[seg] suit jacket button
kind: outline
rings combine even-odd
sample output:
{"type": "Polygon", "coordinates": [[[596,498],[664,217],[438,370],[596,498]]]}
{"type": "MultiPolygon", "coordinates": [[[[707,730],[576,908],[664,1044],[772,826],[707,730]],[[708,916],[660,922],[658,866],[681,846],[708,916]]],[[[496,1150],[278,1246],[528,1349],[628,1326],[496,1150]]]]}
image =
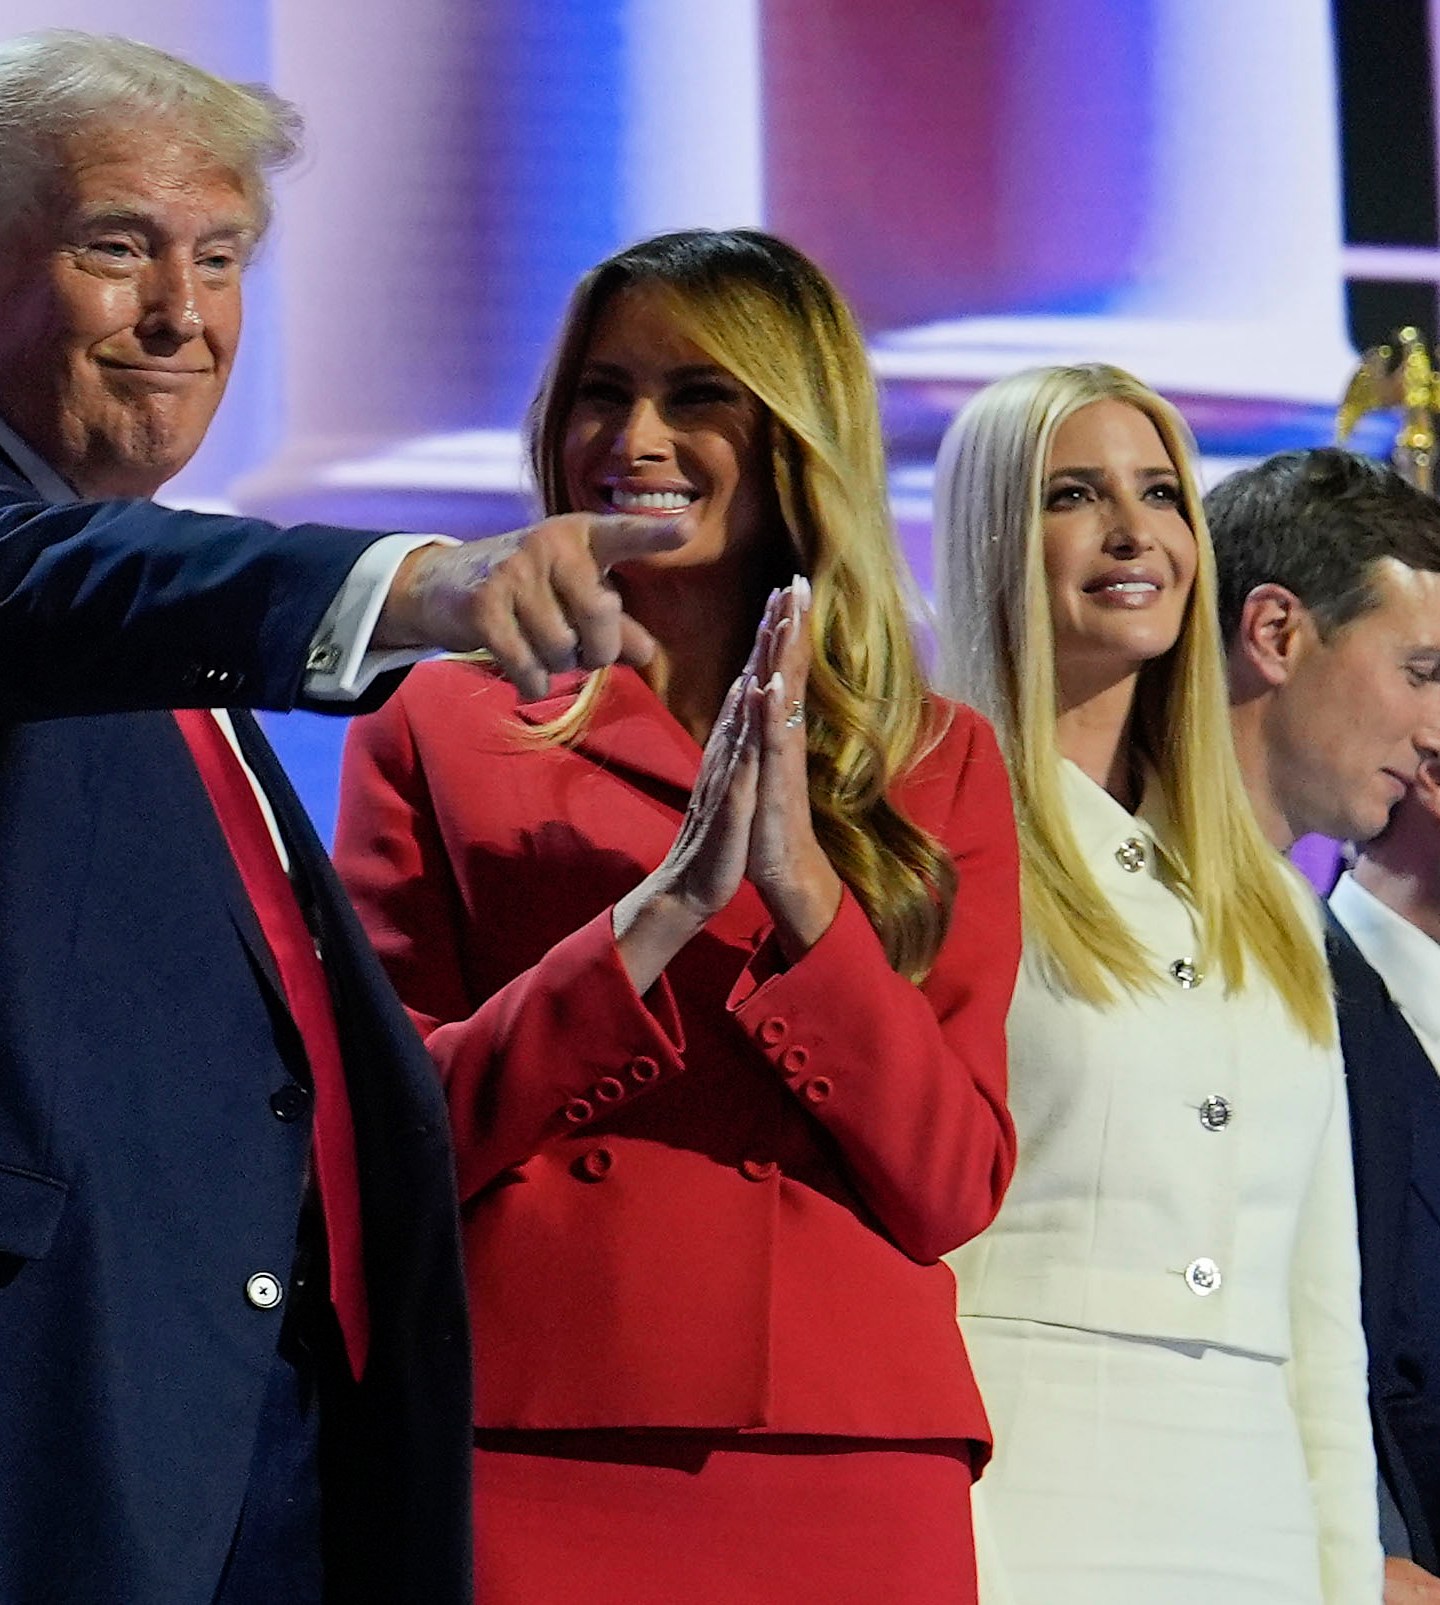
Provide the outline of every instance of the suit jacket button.
{"type": "Polygon", "coordinates": [[[1184,1272],[1184,1277],[1188,1287],[1196,1296],[1205,1297],[1218,1290],[1222,1283],[1222,1275],[1216,1262],[1207,1257],[1198,1257],[1187,1266],[1184,1272]]]}
{"type": "Polygon", "coordinates": [[[563,1112],[565,1119],[572,1124],[578,1125],[587,1121],[593,1117],[594,1111],[593,1105],[586,1098],[576,1097],[569,1100],[564,1107],[563,1112]]]}
{"type": "Polygon", "coordinates": [[[786,1022],[781,1017],[769,1017],[759,1025],[758,1033],[762,1042],[770,1047],[776,1045],[785,1037],[787,1029],[786,1022]]]}
{"type": "Polygon", "coordinates": [[[641,1055],[633,1058],[628,1066],[630,1077],[635,1083],[643,1085],[657,1078],[660,1073],[660,1068],[656,1060],[649,1056],[641,1055]]]}
{"type": "Polygon", "coordinates": [[[1138,837],[1131,837],[1122,842],[1115,852],[1115,857],[1121,868],[1128,873],[1137,873],[1144,867],[1146,860],[1146,849],[1144,841],[1138,837]]]}
{"type": "Polygon", "coordinates": [[[785,1075],[790,1076],[798,1074],[806,1067],[809,1057],[808,1051],[804,1046],[795,1045],[785,1050],[779,1060],[780,1068],[785,1075]]]}
{"type": "Polygon", "coordinates": [[[1200,1122],[1206,1131],[1215,1132],[1223,1130],[1228,1124],[1232,1116],[1232,1109],[1227,1099],[1219,1095],[1211,1095],[1205,1099],[1198,1109],[1200,1122]]]}
{"type": "Polygon", "coordinates": [[[614,1102],[623,1098],[626,1094],[626,1089],[622,1081],[610,1075],[603,1078],[598,1082],[593,1090],[593,1095],[599,1100],[605,1102],[614,1102]]]}
{"type": "Polygon", "coordinates": [[[597,1147],[589,1150],[577,1158],[572,1168],[575,1174],[581,1179],[591,1181],[602,1181],[609,1173],[613,1165],[613,1153],[606,1147],[597,1147]]]}
{"type": "Polygon", "coordinates": [[[778,1172],[779,1165],[774,1161],[748,1157],[741,1161],[740,1168],[741,1174],[749,1180],[758,1182],[767,1180],[778,1172]]]}
{"type": "Polygon", "coordinates": [[[269,1100],[270,1107],[276,1118],[287,1123],[295,1121],[308,1111],[310,1103],[310,1095],[304,1087],[297,1083],[289,1083],[272,1093],[269,1100]]]}
{"type": "Polygon", "coordinates": [[[278,1278],[266,1271],[255,1272],[248,1278],[245,1288],[245,1297],[252,1307],[261,1310],[269,1310],[279,1305],[283,1297],[283,1287],[278,1278]]]}
{"type": "Polygon", "coordinates": [[[823,1076],[816,1076],[804,1084],[801,1090],[805,1099],[813,1104],[821,1103],[828,1099],[833,1089],[830,1079],[823,1076]]]}

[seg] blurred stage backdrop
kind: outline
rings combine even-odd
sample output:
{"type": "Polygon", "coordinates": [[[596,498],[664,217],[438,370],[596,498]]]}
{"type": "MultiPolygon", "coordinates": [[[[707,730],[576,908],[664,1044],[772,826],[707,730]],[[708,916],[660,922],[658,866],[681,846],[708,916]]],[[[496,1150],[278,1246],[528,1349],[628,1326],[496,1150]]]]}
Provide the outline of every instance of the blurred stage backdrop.
{"type": "MultiPolygon", "coordinates": [[[[675,226],[763,224],[812,252],[854,301],[867,328],[885,400],[896,516],[920,581],[929,578],[929,489],[934,450],[952,411],[983,382],[1033,362],[1104,358],[1130,368],[1178,401],[1198,434],[1212,481],[1238,460],[1332,438],[1335,406],[1361,348],[1409,321],[1435,335],[1439,272],[1433,39],[1440,38],[1440,0],[908,0],[256,0],[0,0],[0,33],[59,25],[132,35],[236,78],[266,80],[300,105],[310,126],[306,161],[280,183],[277,225],[250,280],[243,354],[212,438],[166,499],[378,527],[479,534],[516,525],[529,511],[516,430],[570,286],[590,264],[634,238],[675,226]]],[[[341,722],[298,713],[266,721],[323,832],[331,829],[341,722]]],[[[1372,418],[1354,444],[1384,454],[1388,424],[1372,418]]]]}

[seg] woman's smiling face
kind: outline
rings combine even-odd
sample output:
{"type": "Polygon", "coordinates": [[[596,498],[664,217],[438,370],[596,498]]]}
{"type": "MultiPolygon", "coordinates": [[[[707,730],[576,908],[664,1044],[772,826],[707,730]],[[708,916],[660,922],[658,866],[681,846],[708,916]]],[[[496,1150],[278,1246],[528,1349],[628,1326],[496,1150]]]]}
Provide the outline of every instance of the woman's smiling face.
{"type": "Polygon", "coordinates": [[[757,396],[680,332],[666,299],[642,284],[618,292],[597,319],[562,440],[562,462],[568,499],[575,510],[673,518],[679,513],[687,539],[683,547],[643,560],[647,566],[696,567],[749,555],[779,530],[766,413],[757,396]]]}
{"type": "Polygon", "coordinates": [[[1062,422],[1052,440],[1042,492],[1044,555],[1061,698],[1072,704],[1090,690],[1136,673],[1143,664],[1169,652],[1178,640],[1197,567],[1197,542],[1183,511],[1180,478],[1156,427],[1145,413],[1125,402],[1106,398],[1082,407],[1062,422]]]}

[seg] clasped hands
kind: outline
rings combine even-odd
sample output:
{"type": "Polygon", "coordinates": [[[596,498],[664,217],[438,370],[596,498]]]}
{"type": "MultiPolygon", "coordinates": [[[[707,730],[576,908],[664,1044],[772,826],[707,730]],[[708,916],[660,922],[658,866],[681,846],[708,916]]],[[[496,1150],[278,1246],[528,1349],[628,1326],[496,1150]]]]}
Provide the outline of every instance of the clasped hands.
{"type": "Polygon", "coordinates": [[[839,907],[843,885],[814,833],[809,800],[803,708],[812,648],[806,620],[810,598],[809,582],[800,577],[769,598],[746,667],[730,688],[707,742],[681,829],[662,864],[616,905],[613,920],[620,955],[638,991],[647,991],[673,957],[733,897],[746,877],[755,886],[773,919],[782,954],[792,964],[824,934],[839,907]]]}
{"type": "MultiPolygon", "coordinates": [[[[728,694],[707,742],[681,831],[662,864],[615,907],[614,925],[621,956],[639,992],[647,990],[679,950],[727,903],[747,876],[770,911],[783,956],[793,963],[825,932],[839,907],[843,885],[814,834],[809,804],[803,703],[811,656],[808,582],[799,577],[768,600],[749,659],[728,694]]],[[[640,624],[625,613],[607,572],[615,563],[684,545],[683,521],[570,514],[550,517],[524,531],[453,545],[426,545],[407,555],[396,574],[372,639],[372,646],[485,650],[525,699],[545,696],[551,673],[621,661],[643,667],[656,645],[640,624]]]]}

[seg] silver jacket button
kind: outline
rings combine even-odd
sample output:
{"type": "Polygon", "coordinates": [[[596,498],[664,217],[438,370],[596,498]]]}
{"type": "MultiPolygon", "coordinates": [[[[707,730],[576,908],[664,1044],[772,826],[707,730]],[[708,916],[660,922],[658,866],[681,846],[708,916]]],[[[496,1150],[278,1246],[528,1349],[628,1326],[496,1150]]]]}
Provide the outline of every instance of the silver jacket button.
{"type": "Polygon", "coordinates": [[[246,1282],[245,1295],[248,1302],[256,1309],[268,1310],[278,1306],[283,1297],[283,1287],[278,1278],[269,1272],[261,1271],[250,1276],[246,1282]]]}
{"type": "Polygon", "coordinates": [[[1192,1261],[1184,1270],[1184,1278],[1191,1291],[1198,1296],[1207,1296],[1219,1289],[1222,1282],[1221,1271],[1214,1261],[1207,1257],[1199,1257],[1192,1261]]]}
{"type": "Polygon", "coordinates": [[[1231,1105],[1222,1095],[1211,1095],[1204,1100],[1198,1109],[1199,1119],[1205,1130],[1215,1132],[1223,1130],[1228,1124],[1232,1115],[1231,1105]]]}
{"type": "Polygon", "coordinates": [[[1129,873],[1136,873],[1143,869],[1146,861],[1146,846],[1141,838],[1133,837],[1125,840],[1115,851],[1115,858],[1122,869],[1129,873]]]}
{"type": "Polygon", "coordinates": [[[1169,972],[1174,980],[1184,989],[1188,990],[1197,987],[1203,979],[1203,975],[1190,959],[1178,959],[1169,966],[1169,972]]]}

